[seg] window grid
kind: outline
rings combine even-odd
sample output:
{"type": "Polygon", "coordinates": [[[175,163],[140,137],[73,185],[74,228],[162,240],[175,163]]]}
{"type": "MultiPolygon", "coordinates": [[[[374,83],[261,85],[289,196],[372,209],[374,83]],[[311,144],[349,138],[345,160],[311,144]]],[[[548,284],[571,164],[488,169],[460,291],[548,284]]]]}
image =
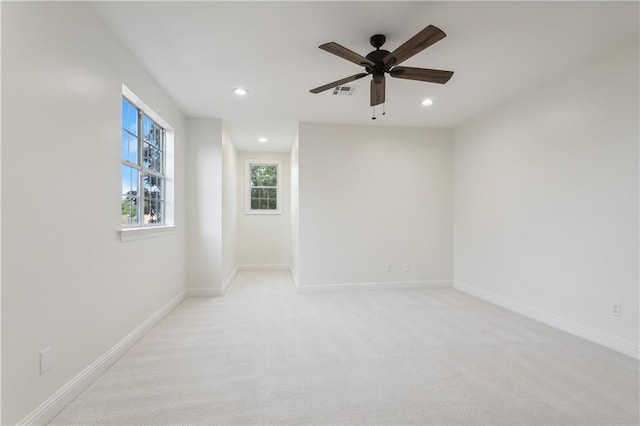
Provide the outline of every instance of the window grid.
{"type": "Polygon", "coordinates": [[[122,225],[127,227],[163,225],[165,209],[165,142],[166,130],[146,115],[131,101],[123,97],[122,184],[122,225]],[[137,208],[144,205],[143,209],[137,208]]]}
{"type": "Polygon", "coordinates": [[[251,210],[277,210],[277,191],[278,169],[276,165],[268,164],[250,164],[251,180],[251,210]]]}
{"type": "Polygon", "coordinates": [[[245,160],[246,174],[246,195],[245,214],[282,214],[282,207],[281,168],[282,164],[281,160],[245,160]]]}

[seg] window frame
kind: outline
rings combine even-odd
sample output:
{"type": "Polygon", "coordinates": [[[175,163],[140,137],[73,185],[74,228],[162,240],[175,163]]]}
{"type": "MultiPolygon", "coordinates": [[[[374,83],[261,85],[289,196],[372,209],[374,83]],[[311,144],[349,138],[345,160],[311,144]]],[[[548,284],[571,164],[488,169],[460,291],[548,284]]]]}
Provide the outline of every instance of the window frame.
{"type": "MultiPolygon", "coordinates": [[[[166,142],[166,129],[146,114],[129,99],[123,95],[123,99],[136,109],[137,119],[137,134],[136,138],[138,162],[134,163],[126,159],[122,158],[122,165],[137,170],[138,175],[137,188],[137,206],[144,206],[136,209],[136,223],[128,224],[122,223],[124,228],[138,227],[165,226],[165,198],[166,178],[165,174],[166,166],[165,146],[166,142]],[[145,175],[153,176],[162,180],[163,184],[161,190],[160,202],[162,206],[160,216],[162,221],[158,223],[144,223],[144,208],[146,199],[145,194],[145,175]],[[150,150],[154,149],[149,141],[147,142],[144,134],[145,122],[145,118],[149,120],[152,124],[160,129],[161,133],[161,138],[158,150],[161,157],[160,171],[159,172],[152,167],[145,167],[145,145],[148,145],[150,150]]],[[[128,130],[123,128],[123,130],[133,136],[128,130]]]]}
{"type": "MultiPolygon", "coordinates": [[[[162,198],[163,210],[160,223],[152,223],[144,224],[144,207],[137,210],[138,223],[127,224],[120,221],[122,241],[148,237],[141,235],[140,231],[148,231],[144,234],[163,235],[158,232],[161,228],[173,228],[174,220],[173,202],[174,192],[173,180],[174,168],[174,145],[174,135],[173,128],[129,89],[123,84],[120,100],[121,110],[120,121],[121,145],[122,147],[122,134],[124,130],[122,116],[122,104],[124,99],[137,110],[138,124],[137,148],[138,152],[138,163],[134,163],[123,157],[121,147],[120,161],[120,171],[124,165],[138,171],[137,189],[139,198],[139,206],[144,206],[144,178],[145,174],[158,177],[163,179],[162,198]],[[145,140],[143,132],[145,115],[153,124],[162,129],[162,140],[160,144],[160,148],[162,159],[161,172],[156,171],[153,167],[149,168],[144,166],[144,150],[145,140]]],[[[122,206],[122,170],[120,176],[120,203],[122,206]]]]}
{"type": "Polygon", "coordinates": [[[283,213],[283,200],[282,187],[283,173],[282,160],[258,159],[245,159],[245,214],[250,215],[278,215],[283,213]],[[277,183],[275,187],[276,191],[276,209],[253,209],[251,206],[251,167],[254,165],[275,166],[276,168],[277,183]]]}

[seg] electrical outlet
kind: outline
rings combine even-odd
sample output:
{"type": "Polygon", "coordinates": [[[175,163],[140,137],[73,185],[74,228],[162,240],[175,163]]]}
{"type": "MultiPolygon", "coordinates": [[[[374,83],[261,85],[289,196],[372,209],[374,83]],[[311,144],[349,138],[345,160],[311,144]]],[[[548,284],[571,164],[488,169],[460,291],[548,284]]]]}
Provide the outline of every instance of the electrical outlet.
{"type": "Polygon", "coordinates": [[[613,304],[612,307],[611,314],[614,316],[620,317],[622,312],[622,305],[620,304],[613,304]]]}
{"type": "Polygon", "coordinates": [[[393,265],[392,264],[388,264],[387,267],[387,272],[392,272],[393,269],[393,265]]]}
{"type": "Polygon", "coordinates": [[[47,347],[47,348],[40,351],[40,373],[41,375],[47,372],[51,367],[52,362],[51,359],[51,347],[47,347]]]}
{"type": "Polygon", "coordinates": [[[403,271],[406,272],[410,271],[410,266],[409,262],[404,262],[403,267],[403,271]]]}

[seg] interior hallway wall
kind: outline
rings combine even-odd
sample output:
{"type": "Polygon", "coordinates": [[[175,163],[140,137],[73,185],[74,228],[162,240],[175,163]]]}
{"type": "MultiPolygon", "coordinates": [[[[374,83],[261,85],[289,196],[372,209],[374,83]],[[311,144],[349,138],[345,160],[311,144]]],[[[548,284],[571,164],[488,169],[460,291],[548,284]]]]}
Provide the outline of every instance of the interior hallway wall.
{"type": "Polygon", "coordinates": [[[221,231],[222,235],[222,254],[221,277],[223,282],[223,286],[227,286],[235,273],[238,264],[237,257],[238,209],[238,155],[232,137],[223,122],[222,133],[222,227],[221,231]]]}
{"type": "Polygon", "coordinates": [[[291,220],[291,271],[296,285],[298,285],[299,273],[299,138],[297,133],[290,152],[290,163],[291,175],[290,179],[291,195],[291,204],[290,208],[291,220]]]}
{"type": "Polygon", "coordinates": [[[189,138],[188,149],[188,212],[188,287],[210,295],[222,292],[222,225],[223,215],[222,211],[223,193],[223,133],[221,120],[208,118],[189,118],[187,122],[189,138]]]}

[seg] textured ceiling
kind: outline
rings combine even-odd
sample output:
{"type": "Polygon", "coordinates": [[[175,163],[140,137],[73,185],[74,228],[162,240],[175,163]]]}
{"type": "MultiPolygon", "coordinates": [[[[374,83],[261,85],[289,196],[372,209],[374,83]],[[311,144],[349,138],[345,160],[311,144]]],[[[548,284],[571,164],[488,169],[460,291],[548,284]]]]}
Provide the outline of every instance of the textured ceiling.
{"type": "Polygon", "coordinates": [[[580,65],[638,37],[638,2],[272,2],[96,2],[91,5],[188,116],[221,118],[226,122],[238,149],[288,151],[299,122],[345,123],[402,126],[451,127],[492,107],[572,70],[580,65]],[[386,115],[372,122],[369,104],[369,77],[353,82],[359,88],[353,96],[333,96],[331,90],[314,96],[308,89],[361,72],[357,65],[318,49],[319,44],[334,41],[363,55],[371,51],[369,36],[378,33],[387,35],[385,49],[392,50],[429,24],[440,27],[448,36],[402,64],[408,66],[453,70],[455,74],[446,85],[387,78],[386,115]],[[244,86],[251,92],[242,99],[233,94],[232,88],[244,86]],[[429,97],[435,101],[431,107],[420,106],[420,100],[429,97]],[[258,136],[269,137],[267,145],[257,143],[258,136]]]}

